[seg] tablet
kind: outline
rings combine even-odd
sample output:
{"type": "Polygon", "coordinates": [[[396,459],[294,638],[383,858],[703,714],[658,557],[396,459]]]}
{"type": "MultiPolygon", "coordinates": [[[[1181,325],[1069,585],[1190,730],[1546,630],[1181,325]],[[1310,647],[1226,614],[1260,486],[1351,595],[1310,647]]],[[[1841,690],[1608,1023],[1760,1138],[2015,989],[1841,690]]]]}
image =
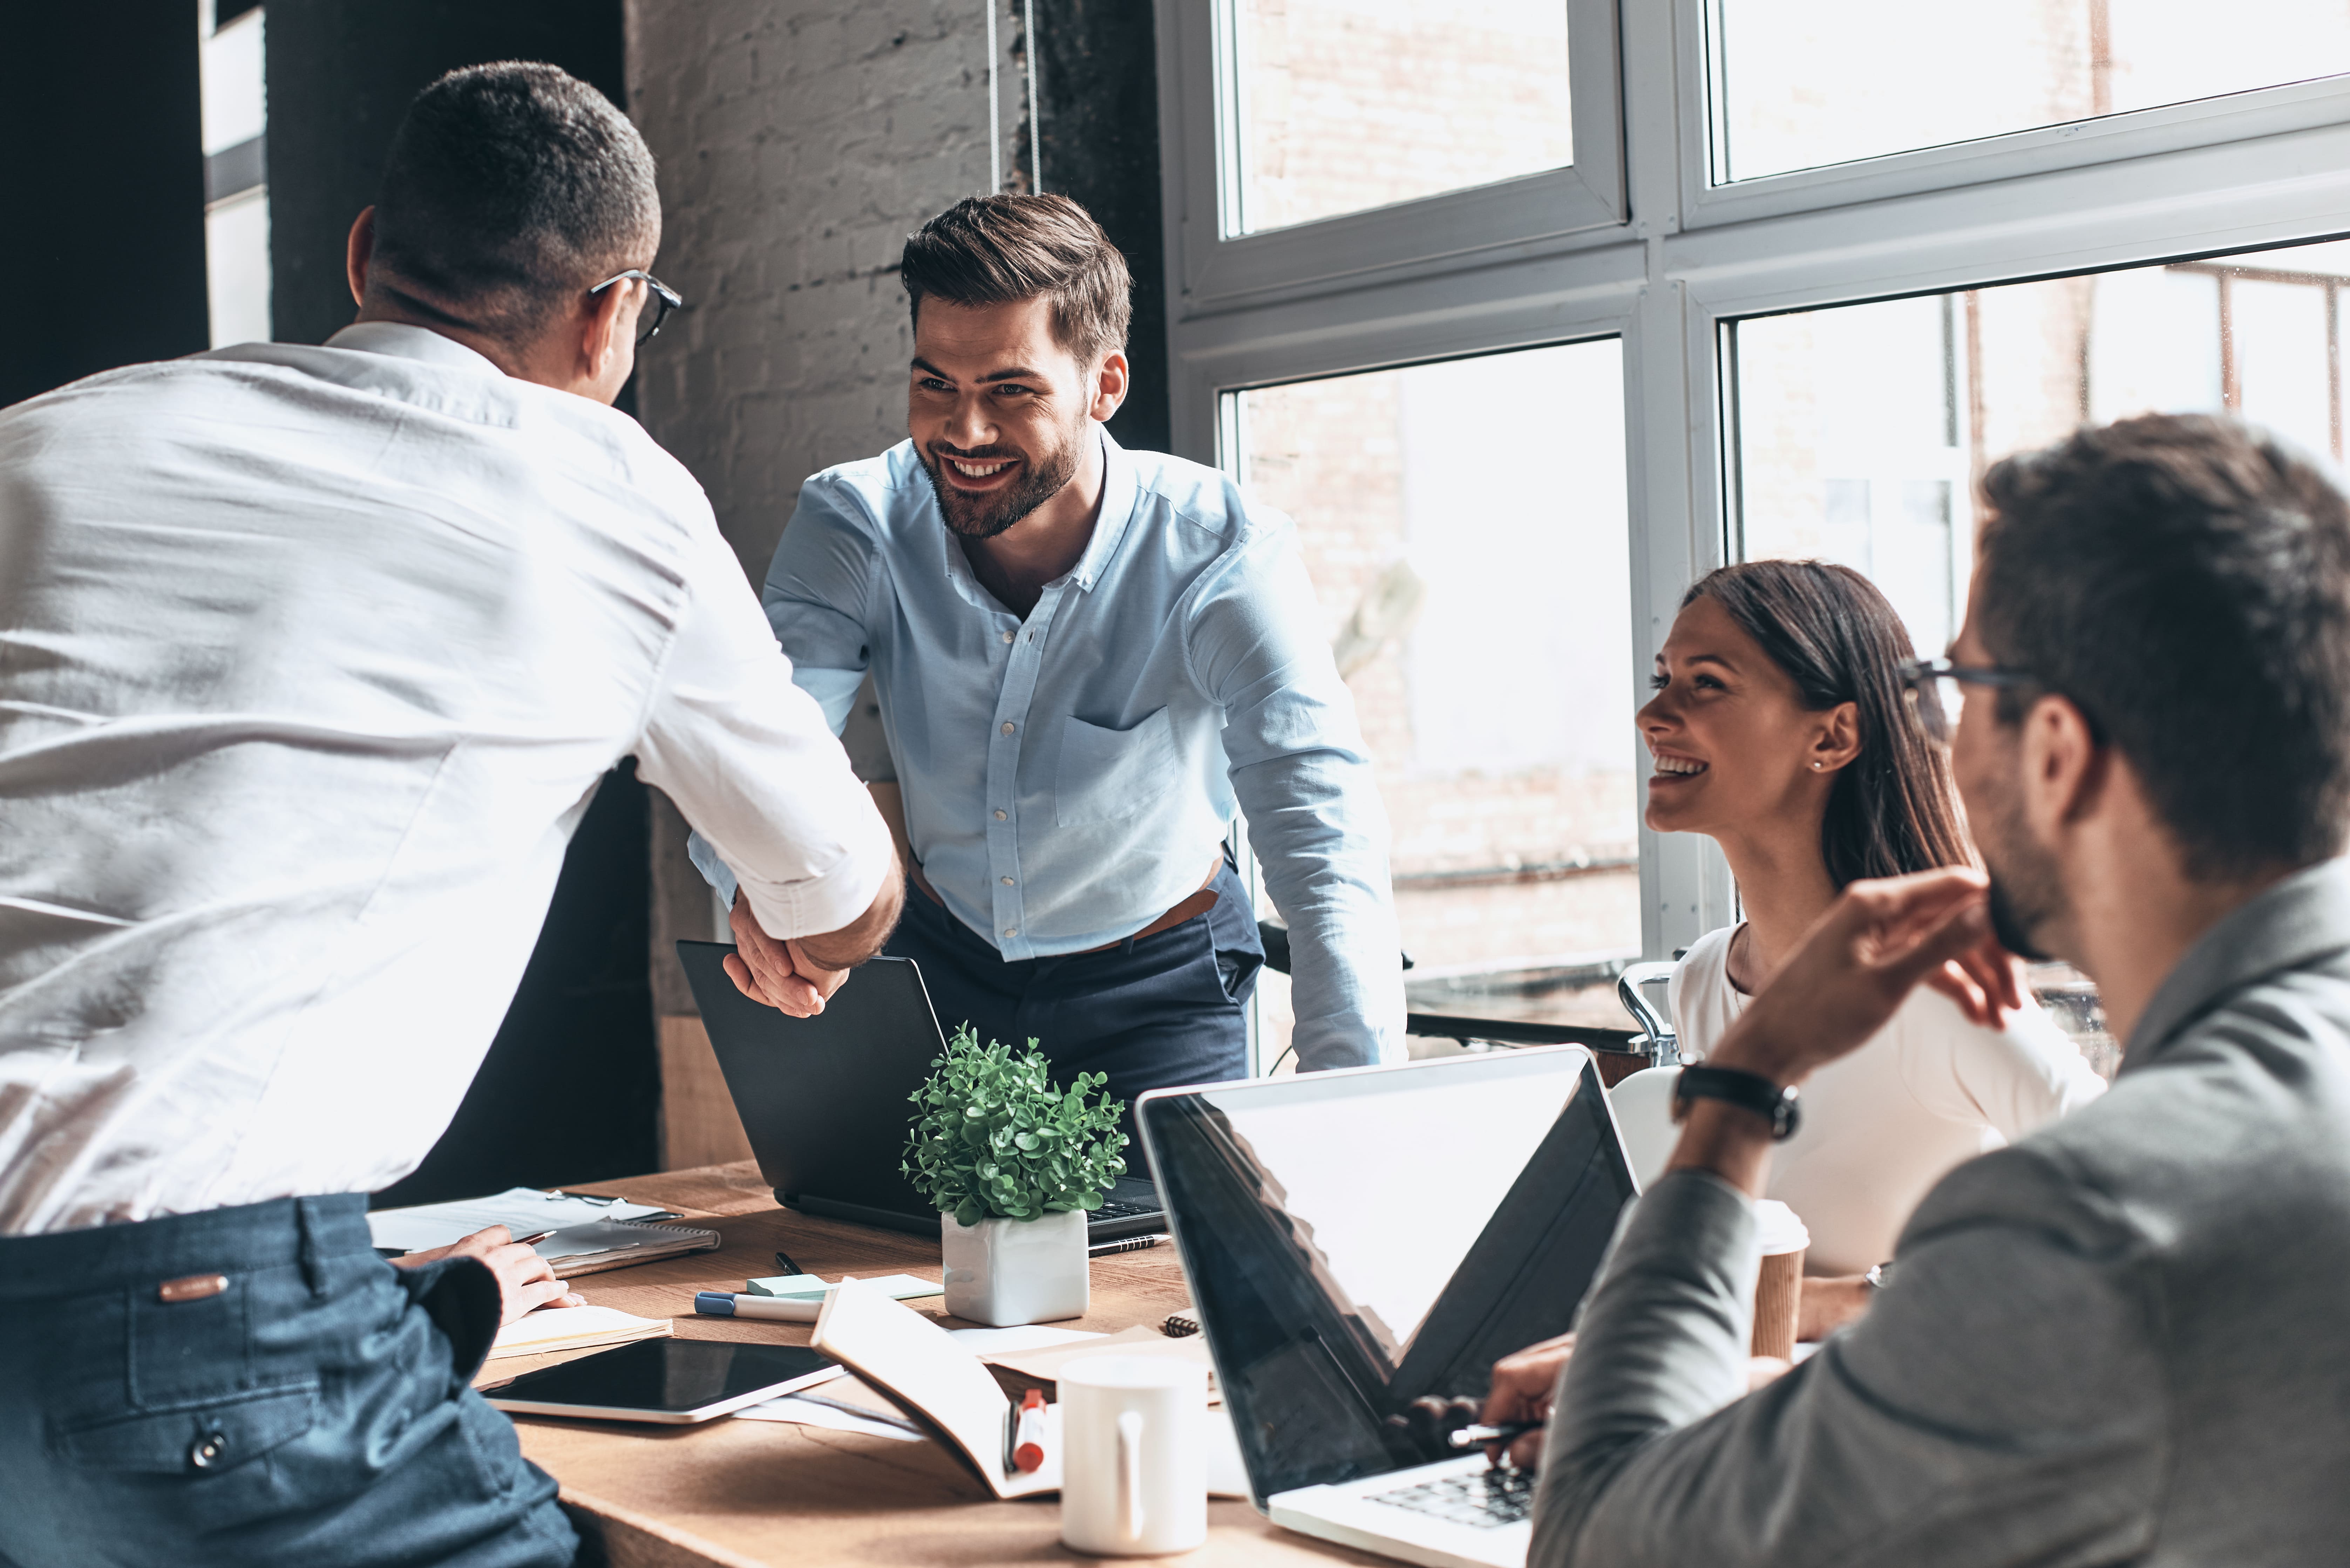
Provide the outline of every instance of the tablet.
{"type": "Polygon", "coordinates": [[[654,1337],[525,1374],[481,1390],[492,1407],[511,1413],[676,1424],[697,1423],[843,1376],[846,1368],[808,1347],[654,1337]]]}

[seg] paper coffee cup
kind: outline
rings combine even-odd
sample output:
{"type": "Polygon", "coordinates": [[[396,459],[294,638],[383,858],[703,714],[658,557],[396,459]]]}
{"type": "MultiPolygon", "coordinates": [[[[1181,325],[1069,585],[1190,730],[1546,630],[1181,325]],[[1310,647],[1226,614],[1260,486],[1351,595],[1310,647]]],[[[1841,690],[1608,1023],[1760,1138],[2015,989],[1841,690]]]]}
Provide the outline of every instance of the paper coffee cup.
{"type": "Polygon", "coordinates": [[[1808,1231],[1798,1216],[1783,1203],[1764,1199],[1754,1204],[1762,1255],[1755,1290],[1750,1354],[1788,1359],[1793,1358],[1801,1300],[1804,1262],[1808,1246],[1808,1231]]]}

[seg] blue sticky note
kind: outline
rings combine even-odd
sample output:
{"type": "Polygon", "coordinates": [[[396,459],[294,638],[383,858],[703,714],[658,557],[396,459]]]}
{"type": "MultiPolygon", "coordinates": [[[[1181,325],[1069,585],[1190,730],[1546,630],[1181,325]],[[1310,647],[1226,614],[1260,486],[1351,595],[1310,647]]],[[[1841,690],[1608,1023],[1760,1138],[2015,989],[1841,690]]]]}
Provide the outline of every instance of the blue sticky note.
{"type": "Polygon", "coordinates": [[[816,1274],[802,1273],[794,1275],[751,1279],[747,1281],[744,1293],[775,1297],[796,1296],[810,1297],[820,1295],[827,1287],[827,1282],[816,1274]]]}

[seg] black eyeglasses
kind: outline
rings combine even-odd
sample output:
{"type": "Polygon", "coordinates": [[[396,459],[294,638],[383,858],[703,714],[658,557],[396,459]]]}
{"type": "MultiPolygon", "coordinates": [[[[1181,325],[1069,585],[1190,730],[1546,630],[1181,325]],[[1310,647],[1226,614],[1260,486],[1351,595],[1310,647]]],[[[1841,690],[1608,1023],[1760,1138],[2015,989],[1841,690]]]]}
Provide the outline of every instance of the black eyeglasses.
{"type": "Polygon", "coordinates": [[[1905,661],[1897,671],[1909,703],[1929,737],[1939,745],[1949,743],[1961,697],[1955,688],[1967,683],[1995,688],[2020,688],[2041,685],[2038,676],[2028,670],[1985,666],[1963,666],[1944,658],[1905,661]]]}
{"type": "Polygon", "coordinates": [[[642,269],[629,269],[597,285],[588,291],[593,296],[627,280],[640,280],[648,286],[648,296],[638,318],[635,340],[639,346],[658,334],[667,316],[671,310],[683,308],[684,303],[680,295],[642,269]]]}

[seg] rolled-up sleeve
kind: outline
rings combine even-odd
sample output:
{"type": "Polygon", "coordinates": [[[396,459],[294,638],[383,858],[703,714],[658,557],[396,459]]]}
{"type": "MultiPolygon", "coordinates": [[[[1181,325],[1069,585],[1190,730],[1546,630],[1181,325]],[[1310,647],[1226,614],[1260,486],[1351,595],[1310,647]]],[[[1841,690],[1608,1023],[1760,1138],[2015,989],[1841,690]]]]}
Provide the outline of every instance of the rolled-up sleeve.
{"type": "Polygon", "coordinates": [[[795,682],[793,670],[713,528],[690,565],[690,596],[637,747],[640,777],[667,792],[697,833],[696,860],[709,875],[713,866],[737,881],[762,929],[781,939],[836,930],[866,912],[895,864],[890,835],[813,696],[795,682]]]}
{"type": "Polygon", "coordinates": [[[1903,1243],[1894,1282],[1859,1322],[1762,1391],[1743,1397],[1752,1279],[1759,1257],[1748,1200],[1710,1173],[1673,1172],[1640,1199],[1586,1307],[1550,1420],[1529,1568],[1667,1565],[2097,1563],[2132,1559],[2148,1547],[2168,1454],[2155,1288],[2123,1225],[2096,1214],[2037,1158],[2012,1149],[1973,1162],[1930,1197],[1903,1243]]]}
{"type": "Polygon", "coordinates": [[[771,562],[761,598],[776,641],[792,663],[795,682],[816,699],[836,735],[845,727],[856,692],[871,660],[868,618],[879,566],[870,521],[847,484],[830,475],[818,475],[807,482],[771,562]]]}
{"type": "Polygon", "coordinates": [[[1388,860],[1388,826],[1351,699],[1318,628],[1318,608],[1286,524],[1282,522],[1204,593],[1190,628],[1187,653],[1195,680],[1222,711],[1229,776],[1273,900],[1291,929],[1294,1041],[1300,1067],[1310,1070],[1403,1060],[1405,1004],[1388,860]]]}

